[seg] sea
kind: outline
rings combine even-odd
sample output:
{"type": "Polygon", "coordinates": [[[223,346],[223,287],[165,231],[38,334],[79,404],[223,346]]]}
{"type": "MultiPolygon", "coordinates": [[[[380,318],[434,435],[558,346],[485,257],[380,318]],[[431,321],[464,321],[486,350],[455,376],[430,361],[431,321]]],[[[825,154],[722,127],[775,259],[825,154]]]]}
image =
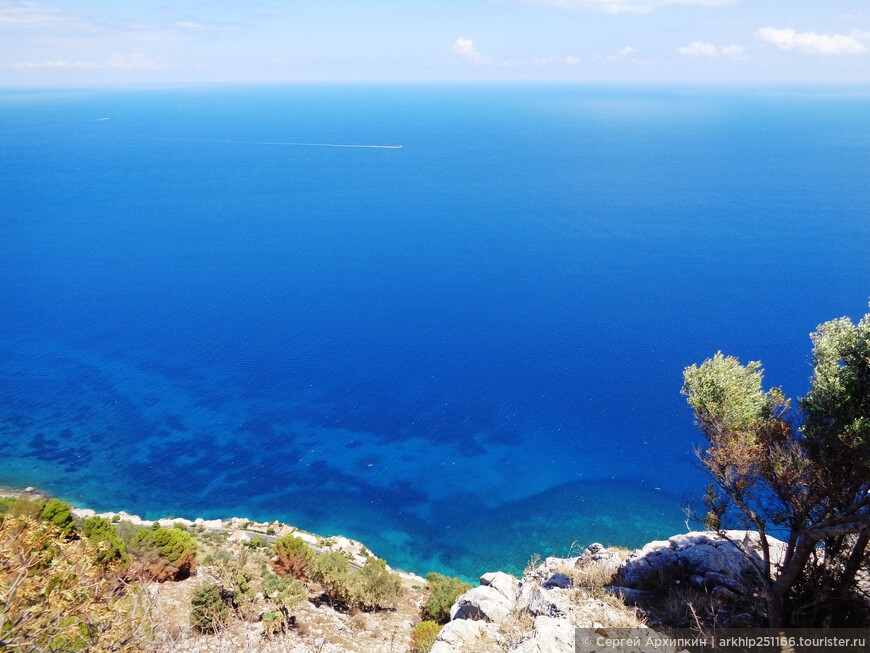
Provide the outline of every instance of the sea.
{"type": "Polygon", "coordinates": [[[870,293],[870,88],[523,85],[374,85],[370,84],[0,90],[0,485],[39,487],[80,506],[157,517],[278,519],[309,531],[358,539],[398,569],[473,577],[493,569],[521,570],[533,554],[566,556],[595,541],[632,547],[694,527],[685,512],[708,482],[695,454],[703,443],[681,391],[683,369],[717,352],[764,363],[766,385],[781,385],[793,398],[807,392],[812,329],[829,318],[864,315],[870,293]]]}

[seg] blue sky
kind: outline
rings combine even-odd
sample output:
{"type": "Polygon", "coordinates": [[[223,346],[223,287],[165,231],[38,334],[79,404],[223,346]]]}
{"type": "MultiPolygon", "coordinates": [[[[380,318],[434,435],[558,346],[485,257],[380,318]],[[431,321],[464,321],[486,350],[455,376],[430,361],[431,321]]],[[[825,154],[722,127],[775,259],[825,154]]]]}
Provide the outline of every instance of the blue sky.
{"type": "Polygon", "coordinates": [[[43,3],[0,0],[0,86],[44,86],[288,81],[590,81],[692,83],[870,83],[870,2],[864,0],[359,0],[211,2],[197,0],[169,1],[47,0],[43,3]]]}

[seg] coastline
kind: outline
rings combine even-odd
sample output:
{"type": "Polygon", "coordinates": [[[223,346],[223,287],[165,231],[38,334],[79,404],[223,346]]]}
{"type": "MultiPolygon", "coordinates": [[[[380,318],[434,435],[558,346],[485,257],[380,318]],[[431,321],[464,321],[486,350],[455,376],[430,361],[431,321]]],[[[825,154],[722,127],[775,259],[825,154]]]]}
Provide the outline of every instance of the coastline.
{"type": "MultiPolygon", "coordinates": [[[[139,527],[149,527],[156,524],[164,528],[171,528],[177,525],[181,525],[188,529],[226,533],[228,537],[233,536],[240,540],[260,537],[267,541],[273,542],[285,535],[292,535],[301,539],[316,552],[339,552],[347,556],[352,566],[361,568],[369,557],[380,557],[362,542],[340,535],[331,535],[325,536],[307,531],[286,523],[275,520],[267,522],[256,521],[243,517],[229,517],[225,519],[206,519],[199,517],[192,519],[168,516],[152,520],[144,519],[137,515],[122,510],[98,512],[91,508],[79,507],[73,502],[64,500],[72,506],[72,514],[78,519],[85,519],[95,516],[102,517],[113,522],[126,522],[139,527]]],[[[16,488],[0,484],[0,497],[14,497],[27,496],[50,498],[51,494],[36,487],[16,488]]],[[[421,584],[426,580],[413,572],[392,568],[386,560],[388,569],[402,576],[405,580],[421,584]]]]}

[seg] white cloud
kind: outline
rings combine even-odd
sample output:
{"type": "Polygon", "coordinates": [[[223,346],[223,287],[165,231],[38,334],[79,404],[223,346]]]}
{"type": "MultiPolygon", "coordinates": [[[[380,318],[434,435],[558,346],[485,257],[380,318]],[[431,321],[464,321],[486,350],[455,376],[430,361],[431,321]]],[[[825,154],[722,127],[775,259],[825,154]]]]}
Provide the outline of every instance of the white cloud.
{"type": "Polygon", "coordinates": [[[635,13],[649,13],[661,7],[677,5],[688,6],[702,6],[713,7],[733,4],[741,0],[521,0],[524,4],[541,5],[569,11],[591,11],[610,14],[635,13]]]}
{"type": "Polygon", "coordinates": [[[623,56],[630,56],[635,53],[636,53],[636,49],[630,46],[626,46],[621,50],[620,55],[623,56]]]}
{"type": "Polygon", "coordinates": [[[715,46],[709,43],[699,41],[695,41],[691,45],[678,48],[677,52],[682,55],[687,56],[719,56],[719,51],[715,46]]]}
{"type": "Polygon", "coordinates": [[[468,63],[479,65],[484,65],[490,63],[490,58],[486,55],[479,52],[475,48],[472,40],[460,36],[455,42],[452,49],[453,52],[461,57],[468,63]]]}
{"type": "Polygon", "coordinates": [[[158,70],[167,68],[164,60],[154,58],[142,51],[135,51],[127,54],[113,52],[105,62],[101,63],[90,61],[58,59],[32,62],[17,62],[6,66],[16,70],[37,70],[41,69],[52,70],[112,69],[117,70],[158,70]]]}
{"type": "Polygon", "coordinates": [[[156,59],[143,52],[133,52],[127,55],[123,55],[113,51],[106,65],[106,68],[124,70],[158,70],[166,67],[162,60],[156,59]]]}
{"type": "Polygon", "coordinates": [[[100,65],[92,62],[80,61],[54,60],[47,60],[40,62],[20,62],[12,63],[9,67],[13,69],[20,70],[49,69],[89,69],[100,68],[100,65]]]}
{"type": "Polygon", "coordinates": [[[575,56],[569,55],[562,57],[539,57],[532,60],[532,63],[536,66],[545,66],[560,65],[575,66],[581,64],[581,58],[575,56]]]}
{"type": "Polygon", "coordinates": [[[677,53],[684,56],[705,57],[718,57],[720,55],[733,58],[743,58],[744,50],[742,46],[734,44],[723,47],[721,49],[710,43],[699,41],[695,41],[688,46],[684,46],[677,49],[677,53]]]}
{"type": "Polygon", "coordinates": [[[65,24],[71,19],[60,9],[39,4],[26,2],[15,2],[7,0],[0,0],[0,27],[25,28],[41,28],[65,24]]]}
{"type": "Polygon", "coordinates": [[[763,40],[774,45],[783,50],[795,50],[804,53],[826,55],[851,55],[864,53],[866,49],[863,43],[859,40],[861,33],[856,31],[850,35],[840,34],[820,34],[813,32],[799,32],[790,28],[781,29],[770,27],[764,27],[755,34],[763,40]]]}

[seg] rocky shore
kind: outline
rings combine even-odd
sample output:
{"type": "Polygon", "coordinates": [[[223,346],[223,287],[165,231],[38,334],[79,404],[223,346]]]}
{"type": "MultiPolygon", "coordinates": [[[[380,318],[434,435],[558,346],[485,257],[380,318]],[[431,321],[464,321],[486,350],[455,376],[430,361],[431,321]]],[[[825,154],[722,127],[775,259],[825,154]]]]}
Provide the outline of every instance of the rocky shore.
{"type": "MultiPolygon", "coordinates": [[[[455,598],[448,619],[430,643],[432,653],[573,653],[575,628],[625,628],[652,629],[670,627],[743,627],[763,625],[763,610],[756,592],[762,567],[758,534],[750,531],[690,532],[650,543],[636,551],[593,543],[574,557],[532,560],[519,578],[498,570],[482,574],[477,585],[455,598]]],[[[266,637],[261,622],[241,619],[219,633],[206,635],[191,631],[186,610],[197,587],[216,580],[219,574],[207,556],[188,579],[171,583],[153,583],[146,587],[152,618],[166,634],[163,651],[277,651],[337,653],[389,653],[412,650],[413,632],[425,615],[430,588],[426,578],[399,571],[405,593],[402,603],[393,610],[348,611],[312,592],[298,609],[295,629],[278,638],[266,637]]],[[[338,552],[359,569],[374,555],[364,544],[341,536],[322,537],[278,522],[257,522],[239,517],[217,520],[167,518],[151,521],[122,511],[99,513],[75,507],[72,513],[81,521],[97,515],[116,524],[127,523],[135,527],[182,527],[206,542],[212,558],[246,556],[253,538],[269,543],[290,534],[303,540],[315,552],[338,552]]],[[[774,557],[783,553],[783,543],[771,539],[774,557]]],[[[0,494],[40,494],[31,488],[24,492],[0,490],[0,494]]]]}

